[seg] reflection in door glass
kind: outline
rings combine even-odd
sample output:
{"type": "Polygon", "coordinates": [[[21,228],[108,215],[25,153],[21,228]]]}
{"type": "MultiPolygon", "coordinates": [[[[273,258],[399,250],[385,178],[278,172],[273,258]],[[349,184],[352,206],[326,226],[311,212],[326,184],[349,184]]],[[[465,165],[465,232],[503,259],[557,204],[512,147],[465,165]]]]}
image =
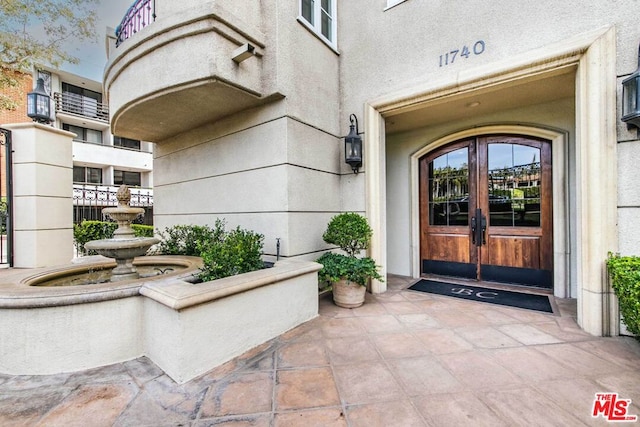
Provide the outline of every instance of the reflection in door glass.
{"type": "Polygon", "coordinates": [[[540,218],[541,171],[540,164],[540,149],[523,145],[503,143],[488,144],[488,172],[490,226],[519,226],[540,227],[540,218]]]}
{"type": "Polygon", "coordinates": [[[467,226],[469,221],[469,181],[468,148],[464,147],[442,155],[434,159],[429,165],[429,220],[431,225],[454,225],[467,226]]]}

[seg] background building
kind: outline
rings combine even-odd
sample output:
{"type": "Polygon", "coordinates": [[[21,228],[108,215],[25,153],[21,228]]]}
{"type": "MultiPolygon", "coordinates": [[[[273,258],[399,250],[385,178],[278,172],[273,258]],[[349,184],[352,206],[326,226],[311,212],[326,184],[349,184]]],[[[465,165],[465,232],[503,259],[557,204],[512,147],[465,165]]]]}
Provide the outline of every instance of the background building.
{"type": "MultiPolygon", "coordinates": [[[[74,222],[79,223],[84,219],[91,220],[102,220],[101,208],[116,205],[115,194],[119,185],[126,184],[132,188],[132,204],[139,207],[144,207],[147,211],[142,221],[148,224],[153,224],[153,160],[152,155],[153,143],[113,136],[109,129],[109,110],[102,93],[102,84],[74,74],[43,67],[34,71],[34,75],[24,75],[22,87],[14,94],[20,102],[19,108],[13,111],[1,113],[0,124],[29,122],[32,120],[26,114],[26,94],[32,90],[34,81],[41,77],[44,81],[46,91],[51,95],[54,114],[53,126],[76,134],[73,144],[73,176],[74,222]]],[[[4,161],[2,169],[4,174],[4,161]]]]}
{"type": "MultiPolygon", "coordinates": [[[[161,227],[179,223],[212,223],[218,216],[265,234],[267,254],[275,255],[276,238],[281,238],[283,256],[313,259],[329,248],[320,237],[330,217],[341,211],[366,213],[375,231],[370,253],[386,272],[415,277],[437,273],[545,288],[557,296],[577,299],[579,324],[594,335],[618,334],[617,302],[608,284],[605,263],[608,252],[640,253],[640,239],[634,231],[640,214],[636,167],[640,153],[637,129],[620,122],[621,81],[636,69],[640,31],[633,12],[638,8],[635,0],[519,3],[510,1],[446,3],[411,0],[297,1],[233,2],[156,0],[136,3],[146,18],[130,20],[120,27],[119,38],[109,42],[105,82],[112,114],[112,131],[124,137],[155,141],[155,223],[161,227]],[[344,141],[351,113],[357,116],[364,139],[364,164],[357,175],[344,162],[344,141]],[[457,190],[433,193],[434,175],[449,169],[465,170],[465,176],[441,177],[457,190]],[[526,181],[528,190],[506,183],[526,181]]],[[[373,281],[371,292],[385,292],[386,283],[373,281]]]]}

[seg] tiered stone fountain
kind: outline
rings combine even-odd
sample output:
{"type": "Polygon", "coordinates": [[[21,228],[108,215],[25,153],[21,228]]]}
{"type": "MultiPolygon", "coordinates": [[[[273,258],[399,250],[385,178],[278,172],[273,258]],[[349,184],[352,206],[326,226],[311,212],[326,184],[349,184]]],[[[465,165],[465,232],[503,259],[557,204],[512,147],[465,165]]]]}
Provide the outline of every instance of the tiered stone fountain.
{"type": "Polygon", "coordinates": [[[144,213],[144,208],[135,208],[130,206],[131,192],[125,184],[118,189],[116,196],[118,203],[117,207],[102,209],[103,214],[118,222],[118,228],[114,231],[114,238],[91,241],[85,244],[85,249],[95,251],[99,254],[116,260],[116,267],[112,270],[110,281],[114,282],[139,278],[139,274],[133,263],[135,257],[145,255],[151,246],[159,242],[159,239],[146,237],[135,237],[131,224],[138,216],[144,213]]]}

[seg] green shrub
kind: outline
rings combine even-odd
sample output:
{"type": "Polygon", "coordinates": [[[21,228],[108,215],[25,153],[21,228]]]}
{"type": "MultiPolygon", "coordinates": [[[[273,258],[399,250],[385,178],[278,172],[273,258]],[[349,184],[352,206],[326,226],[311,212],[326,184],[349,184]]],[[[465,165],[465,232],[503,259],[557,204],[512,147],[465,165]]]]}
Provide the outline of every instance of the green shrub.
{"type": "Polygon", "coordinates": [[[607,261],[608,270],[611,278],[613,289],[619,300],[619,305],[622,318],[629,331],[635,335],[638,340],[640,340],[640,257],[632,256],[624,256],[609,254],[607,261]]]}
{"type": "Polygon", "coordinates": [[[131,228],[132,228],[136,237],[154,237],[154,227],[149,225],[137,224],[131,224],[131,228]]]}
{"type": "Polygon", "coordinates": [[[111,238],[114,232],[117,227],[117,223],[113,222],[83,220],[80,224],[74,224],[74,239],[79,253],[90,255],[95,255],[96,251],[91,251],[87,252],[84,248],[85,244],[90,241],[111,238]]]}
{"type": "Polygon", "coordinates": [[[201,246],[201,255],[204,265],[199,276],[203,281],[208,281],[244,273],[257,270],[264,268],[264,263],[261,258],[263,247],[264,236],[255,232],[238,228],[224,234],[220,239],[214,239],[201,246]]]}
{"type": "MultiPolygon", "coordinates": [[[[74,224],[74,239],[79,253],[89,255],[95,255],[96,251],[85,251],[84,246],[88,241],[97,240],[112,238],[117,226],[117,222],[105,221],[94,221],[84,220],[79,224],[74,224]]],[[[132,224],[131,226],[136,237],[153,237],[154,230],[152,226],[137,224],[132,224]]]]}
{"type": "Polygon", "coordinates": [[[224,221],[217,219],[213,229],[208,226],[186,225],[178,225],[166,228],[163,232],[158,233],[161,239],[157,250],[162,254],[170,255],[201,256],[201,246],[208,246],[210,242],[221,240],[225,233],[224,221]]]}
{"type": "Polygon", "coordinates": [[[331,219],[323,236],[323,240],[328,243],[337,245],[350,256],[353,257],[361,251],[368,248],[372,235],[372,230],[365,217],[353,212],[347,212],[335,216],[331,219]]]}
{"type": "Polygon", "coordinates": [[[185,225],[178,225],[168,228],[159,233],[162,240],[159,244],[158,253],[173,255],[200,256],[204,265],[199,276],[201,280],[208,281],[265,268],[262,258],[264,235],[238,228],[227,232],[225,228],[225,221],[217,219],[213,228],[207,226],[185,225]]]}
{"type": "Polygon", "coordinates": [[[366,286],[369,279],[374,278],[379,280],[383,280],[379,273],[374,260],[370,257],[358,258],[347,256],[330,252],[326,252],[316,261],[324,266],[318,273],[319,280],[322,282],[328,282],[333,283],[343,279],[356,283],[362,286],[366,286]]]}
{"type": "Polygon", "coordinates": [[[370,279],[384,280],[379,273],[374,260],[369,257],[357,258],[356,256],[359,252],[368,248],[372,237],[372,230],[365,217],[353,212],[347,212],[335,216],[331,219],[323,236],[325,242],[339,246],[347,255],[326,252],[316,261],[324,266],[318,273],[319,281],[333,283],[343,279],[365,286],[370,279]]]}

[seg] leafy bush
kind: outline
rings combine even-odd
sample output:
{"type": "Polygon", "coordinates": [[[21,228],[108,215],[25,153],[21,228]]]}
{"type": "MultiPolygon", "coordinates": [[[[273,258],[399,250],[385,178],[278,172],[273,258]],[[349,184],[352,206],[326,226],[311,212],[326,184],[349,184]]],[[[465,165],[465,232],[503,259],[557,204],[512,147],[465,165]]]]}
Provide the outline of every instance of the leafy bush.
{"type": "MultiPolygon", "coordinates": [[[[84,246],[88,241],[112,238],[117,226],[117,222],[103,221],[94,221],[84,220],[79,224],[74,224],[74,240],[78,249],[78,252],[82,254],[95,255],[96,251],[86,251],[84,246]]],[[[136,237],[153,237],[154,230],[152,226],[137,224],[132,224],[131,226],[136,237]]]]}
{"type": "Polygon", "coordinates": [[[361,251],[368,248],[372,235],[372,230],[365,217],[353,212],[346,212],[333,217],[329,223],[325,232],[322,237],[324,241],[330,244],[335,244],[352,257],[361,251]]]}
{"type": "Polygon", "coordinates": [[[186,225],[178,225],[166,228],[163,232],[158,233],[161,239],[158,247],[158,251],[163,254],[172,255],[197,256],[201,256],[201,246],[207,246],[212,242],[221,240],[225,233],[225,222],[217,219],[213,229],[208,226],[186,225]]]}
{"type": "Polygon", "coordinates": [[[353,212],[347,212],[335,216],[331,219],[323,236],[325,242],[339,246],[347,255],[328,252],[316,260],[324,267],[318,272],[319,280],[333,283],[343,279],[365,286],[370,279],[384,280],[379,274],[374,260],[368,257],[359,258],[355,255],[369,247],[372,235],[372,230],[365,217],[353,212]]]}
{"type": "Polygon", "coordinates": [[[131,224],[131,228],[132,228],[136,237],[154,237],[154,230],[153,226],[141,224],[131,224]]]}
{"type": "Polygon", "coordinates": [[[117,227],[117,223],[113,222],[83,220],[80,224],[74,224],[74,239],[79,253],[90,255],[96,255],[95,251],[87,252],[83,246],[88,242],[94,240],[99,240],[113,237],[114,232],[117,227]]]}
{"type": "Polygon", "coordinates": [[[330,252],[326,252],[316,261],[324,266],[318,273],[318,277],[322,281],[333,283],[343,279],[356,283],[362,286],[366,286],[369,279],[374,278],[382,281],[382,277],[378,273],[378,268],[373,259],[368,257],[362,258],[357,258],[334,253],[330,252]]]}
{"type": "Polygon", "coordinates": [[[201,256],[203,260],[204,266],[199,276],[203,281],[208,281],[257,270],[264,268],[264,263],[261,258],[263,247],[264,236],[255,232],[238,228],[224,234],[220,239],[214,239],[201,246],[201,256]]]}
{"type": "Polygon", "coordinates": [[[609,254],[607,265],[612,282],[613,289],[619,300],[620,311],[624,322],[628,330],[635,335],[638,340],[640,340],[640,257],[632,256],[624,256],[609,254]]]}
{"type": "Polygon", "coordinates": [[[174,255],[199,256],[203,259],[203,267],[198,277],[204,281],[208,281],[257,270],[264,268],[264,263],[261,258],[263,249],[264,235],[239,228],[226,232],[224,220],[217,219],[213,228],[207,226],[185,225],[178,225],[168,228],[159,233],[162,240],[159,244],[158,251],[163,254],[174,255]]]}

